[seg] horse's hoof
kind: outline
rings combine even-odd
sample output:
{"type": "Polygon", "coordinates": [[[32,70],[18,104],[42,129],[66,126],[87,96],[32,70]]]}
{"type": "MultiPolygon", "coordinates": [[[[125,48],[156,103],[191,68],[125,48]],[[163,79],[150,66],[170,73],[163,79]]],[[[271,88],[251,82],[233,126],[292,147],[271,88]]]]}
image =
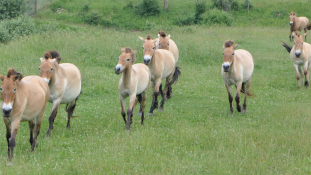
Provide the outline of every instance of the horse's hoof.
{"type": "Polygon", "coordinates": [[[126,129],[126,133],[130,133],[130,130],[128,129],[126,129]]]}
{"type": "Polygon", "coordinates": [[[139,110],[138,116],[142,116],[142,112],[140,111],[139,110]]]}
{"type": "Polygon", "coordinates": [[[230,111],[228,115],[229,117],[233,116],[233,112],[230,111]]]}
{"type": "Polygon", "coordinates": [[[142,121],[141,126],[144,126],[144,123],[142,121]]]}
{"type": "Polygon", "coordinates": [[[162,107],[161,106],[158,110],[159,112],[163,112],[164,108],[162,107]]]}
{"type": "Polygon", "coordinates": [[[7,166],[13,166],[13,162],[9,161],[7,164],[7,166]]]}
{"type": "Polygon", "coordinates": [[[244,114],[246,113],[246,110],[243,109],[241,113],[244,114]]]}
{"type": "Polygon", "coordinates": [[[153,113],[148,113],[148,116],[153,116],[153,113]]]}

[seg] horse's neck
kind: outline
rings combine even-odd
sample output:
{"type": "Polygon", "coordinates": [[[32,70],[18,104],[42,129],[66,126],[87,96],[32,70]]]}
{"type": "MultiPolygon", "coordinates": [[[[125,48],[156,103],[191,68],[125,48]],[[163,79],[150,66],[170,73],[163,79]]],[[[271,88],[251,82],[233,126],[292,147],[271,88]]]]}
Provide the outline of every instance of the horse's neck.
{"type": "Polygon", "coordinates": [[[299,18],[298,17],[294,17],[293,27],[294,26],[293,28],[295,29],[299,27],[299,18]]]}
{"type": "Polygon", "coordinates": [[[54,68],[53,71],[54,71],[52,79],[50,81],[49,86],[51,87],[55,85],[55,83],[57,83],[60,79],[64,78],[64,75],[62,75],[63,69],[62,71],[62,67],[61,67],[57,64],[58,65],[54,64],[54,68]]]}
{"type": "Polygon", "coordinates": [[[132,74],[133,72],[132,65],[130,65],[126,68],[125,69],[122,76],[122,81],[125,87],[126,86],[127,86],[131,84],[132,80],[132,74]]]}

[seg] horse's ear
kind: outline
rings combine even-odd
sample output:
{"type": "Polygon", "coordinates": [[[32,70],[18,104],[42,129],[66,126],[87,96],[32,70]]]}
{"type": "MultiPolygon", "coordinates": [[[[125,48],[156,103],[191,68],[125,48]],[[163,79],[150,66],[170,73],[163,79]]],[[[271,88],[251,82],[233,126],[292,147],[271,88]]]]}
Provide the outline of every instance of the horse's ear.
{"type": "Polygon", "coordinates": [[[120,52],[125,53],[125,49],[122,45],[121,50],[122,51],[120,52]]]}
{"type": "Polygon", "coordinates": [[[159,39],[154,39],[153,41],[154,43],[158,42],[159,39]]]}
{"type": "Polygon", "coordinates": [[[302,38],[306,36],[307,34],[308,33],[304,33],[302,36],[302,38]]]}
{"type": "Polygon", "coordinates": [[[170,39],[170,33],[167,37],[167,39],[170,39]]]}
{"type": "Polygon", "coordinates": [[[239,44],[237,44],[233,46],[233,49],[236,49],[237,48],[239,44]]]}
{"type": "Polygon", "coordinates": [[[3,82],[4,79],[4,75],[0,74],[0,78],[3,82]]]}
{"type": "Polygon", "coordinates": [[[41,57],[40,59],[41,63],[42,63],[45,59],[41,57]]]}
{"type": "Polygon", "coordinates": [[[62,58],[61,57],[57,57],[56,60],[58,64],[61,62],[62,58]]]}
{"type": "Polygon", "coordinates": [[[296,32],[292,32],[292,34],[296,39],[297,35],[296,32]]]}
{"type": "Polygon", "coordinates": [[[19,80],[19,82],[22,78],[22,74],[19,72],[17,72],[14,78],[14,81],[19,80]]]}
{"type": "Polygon", "coordinates": [[[142,42],[145,42],[146,39],[142,38],[143,37],[138,36],[142,42]]]}

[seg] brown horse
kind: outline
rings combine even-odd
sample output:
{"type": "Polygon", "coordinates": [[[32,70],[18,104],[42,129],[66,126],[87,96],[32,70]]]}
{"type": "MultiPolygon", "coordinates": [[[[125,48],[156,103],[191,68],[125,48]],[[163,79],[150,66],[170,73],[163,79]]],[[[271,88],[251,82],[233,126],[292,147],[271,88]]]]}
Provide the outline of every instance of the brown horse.
{"type": "Polygon", "coordinates": [[[144,61],[145,64],[149,67],[151,74],[151,78],[153,90],[153,97],[152,104],[150,110],[149,115],[153,115],[153,110],[157,108],[158,108],[158,104],[157,97],[160,93],[162,97],[161,106],[160,104],[159,112],[163,111],[164,107],[164,101],[166,100],[166,96],[168,89],[169,85],[170,86],[175,82],[176,82],[180,73],[179,67],[176,66],[176,64],[175,59],[173,55],[170,51],[162,49],[154,49],[156,48],[155,44],[158,40],[153,40],[149,34],[146,39],[139,37],[143,43],[144,61]],[[162,79],[166,79],[166,83],[163,92],[162,89],[162,82],[161,84],[162,79]]]}
{"type": "Polygon", "coordinates": [[[307,88],[309,85],[309,76],[311,64],[311,45],[305,42],[303,42],[303,38],[306,34],[305,32],[305,34],[301,36],[301,35],[293,33],[293,35],[295,38],[293,47],[289,47],[284,41],[283,44],[283,45],[287,50],[290,54],[290,57],[293,63],[295,69],[297,82],[297,88],[298,90],[300,86],[299,83],[299,78],[300,80],[299,74],[300,72],[301,79],[303,85],[303,74],[305,77],[305,82],[304,84],[307,88]]]}
{"type": "Polygon", "coordinates": [[[39,69],[40,73],[40,77],[44,78],[44,80],[48,83],[51,93],[50,97],[49,102],[53,103],[53,107],[52,112],[49,118],[49,128],[47,132],[47,136],[50,136],[51,132],[53,128],[54,121],[58,111],[60,104],[67,104],[66,111],[68,113],[68,117],[67,128],[70,128],[70,118],[71,118],[76,105],[76,101],[77,101],[81,91],[81,75],[79,69],[75,65],[68,63],[64,63],[60,64],[61,58],[57,51],[49,51],[44,53],[44,58],[40,58],[41,62],[39,69]]]}
{"type": "Polygon", "coordinates": [[[0,75],[0,78],[2,81],[0,89],[1,91],[1,109],[3,116],[3,120],[5,124],[6,128],[6,135],[8,146],[8,167],[13,165],[12,161],[13,153],[15,145],[15,140],[19,126],[21,121],[28,121],[30,130],[30,138],[31,150],[33,151],[37,144],[36,141],[39,134],[43,116],[50,95],[50,91],[48,86],[46,82],[41,78],[37,76],[28,76],[22,79],[22,74],[18,72],[14,69],[9,69],[7,75],[7,76],[0,75]],[[33,137],[33,131],[35,131],[35,135],[33,137]]]}
{"type": "Polygon", "coordinates": [[[222,75],[224,82],[225,85],[228,92],[230,107],[230,111],[229,115],[232,115],[233,111],[232,103],[233,99],[230,85],[235,85],[237,88],[237,93],[235,99],[237,104],[237,108],[238,112],[241,112],[240,99],[240,94],[241,90],[243,90],[244,85],[246,82],[246,89],[244,89],[244,93],[245,95],[242,113],[246,113],[246,102],[247,94],[249,94],[249,89],[251,82],[253,72],[254,68],[254,61],[252,56],[248,51],[240,49],[238,50],[234,50],[237,48],[238,44],[233,46],[234,42],[230,40],[229,40],[224,43],[223,50],[224,48],[223,54],[222,75]]]}
{"type": "MultiPolygon", "coordinates": [[[[291,12],[289,15],[290,25],[290,36],[289,34],[290,42],[294,36],[293,37],[292,33],[297,31],[301,32],[301,31],[303,28],[306,34],[308,29],[309,31],[311,28],[310,24],[309,23],[309,19],[305,17],[297,17],[295,12],[291,12]]],[[[306,38],[307,34],[306,36],[305,34],[305,40],[306,38]]]]}
{"type": "Polygon", "coordinates": [[[119,61],[115,69],[115,73],[118,74],[123,73],[121,78],[119,82],[119,88],[121,107],[121,113],[125,122],[127,131],[129,131],[132,123],[132,118],[134,109],[138,101],[140,102],[141,106],[140,110],[141,120],[141,125],[145,124],[144,123],[144,109],[146,105],[146,101],[149,88],[150,84],[151,76],[149,68],[145,65],[140,63],[133,65],[135,58],[135,54],[137,50],[133,51],[129,48],[122,47],[121,50],[122,54],[119,57],[119,61]],[[125,110],[125,100],[129,95],[130,101],[129,107],[127,111],[128,118],[126,121],[125,115],[126,117],[125,110]]]}

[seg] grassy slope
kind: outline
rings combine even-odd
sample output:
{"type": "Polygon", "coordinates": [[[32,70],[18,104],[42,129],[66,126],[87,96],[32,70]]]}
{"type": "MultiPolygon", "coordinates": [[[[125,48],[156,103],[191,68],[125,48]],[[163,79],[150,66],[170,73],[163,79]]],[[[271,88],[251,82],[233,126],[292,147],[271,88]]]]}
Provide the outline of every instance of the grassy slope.
{"type": "MultiPolygon", "coordinates": [[[[287,40],[287,30],[278,27],[260,28],[250,27],[246,29],[239,27],[208,28],[191,26],[192,27],[174,28],[170,33],[180,49],[179,65],[182,69],[182,75],[174,88],[174,97],[166,102],[164,113],[155,112],[154,116],[146,118],[144,127],[140,126],[136,108],[131,134],[125,133],[125,127],[121,117],[117,86],[120,76],[115,75],[113,70],[120,52],[121,45],[139,49],[143,43],[136,37],[156,33],[156,30],[145,32],[121,32],[96,28],[81,28],[74,32],[57,33],[27,37],[0,47],[1,73],[6,74],[7,67],[14,67],[26,75],[38,74],[39,58],[47,49],[57,49],[61,54],[64,62],[74,63],[80,68],[83,78],[83,92],[74,113],[80,117],[72,119],[72,129],[66,130],[66,114],[62,105],[55,123],[54,130],[50,139],[44,138],[48,125],[48,117],[51,111],[51,104],[48,105],[39,139],[39,147],[31,154],[28,139],[28,123],[22,123],[17,138],[14,163],[15,167],[5,167],[6,157],[6,144],[4,126],[0,124],[1,154],[0,174],[14,173],[41,174],[113,174],[220,174],[289,174],[310,173],[310,116],[310,88],[297,91],[293,67],[288,55],[278,39],[287,40]],[[222,44],[226,39],[233,39],[240,44],[239,48],[249,50],[255,59],[256,65],[251,89],[255,96],[248,99],[248,112],[244,116],[235,111],[233,117],[228,117],[229,105],[220,72],[222,44]]],[[[140,49],[137,56],[138,62],[142,62],[142,50],[140,49]]],[[[151,90],[147,105],[150,106],[151,90]]]]}
{"type": "MultiPolygon", "coordinates": [[[[169,0],[169,11],[164,13],[162,1],[159,1],[161,12],[161,14],[157,16],[148,18],[139,16],[135,14],[134,9],[126,8],[130,1],[134,6],[135,6],[142,2],[141,0],[135,0],[129,1],[123,0],[117,0],[113,1],[107,0],[95,0],[87,2],[80,0],[56,0],[51,3],[51,5],[37,15],[38,18],[47,19],[55,19],[71,23],[84,23],[84,17],[94,12],[101,16],[102,25],[128,29],[142,30],[148,28],[151,26],[166,30],[171,28],[180,18],[183,19],[194,15],[196,0],[187,1],[175,0],[169,0]],[[55,12],[59,6],[66,11],[59,14],[55,12]],[[83,9],[86,4],[89,8],[89,12],[84,12],[83,9]]],[[[309,12],[310,2],[306,0],[295,1],[285,0],[277,0],[273,1],[265,0],[250,0],[254,7],[248,13],[244,8],[239,11],[232,11],[230,14],[233,18],[232,26],[288,26],[288,17],[287,13],[294,11],[300,16],[305,16],[310,18],[311,16],[309,12]],[[281,13],[280,16],[276,17],[276,13],[281,13]]],[[[206,1],[207,9],[211,8],[212,1],[206,1]]],[[[246,0],[237,0],[242,5],[246,0]]]]}

